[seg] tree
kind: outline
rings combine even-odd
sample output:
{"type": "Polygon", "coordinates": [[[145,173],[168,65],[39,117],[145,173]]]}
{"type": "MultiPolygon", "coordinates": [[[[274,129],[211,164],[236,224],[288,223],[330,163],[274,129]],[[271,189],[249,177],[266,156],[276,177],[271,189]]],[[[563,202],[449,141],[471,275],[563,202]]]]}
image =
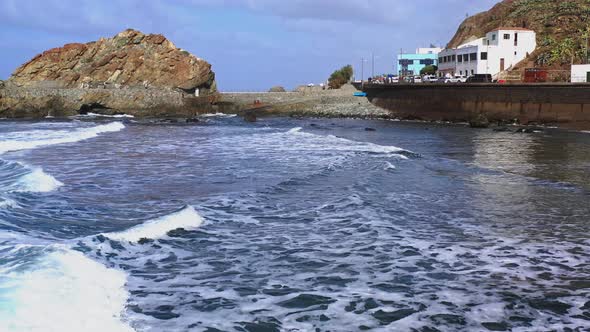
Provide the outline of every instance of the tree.
{"type": "Polygon", "coordinates": [[[353,75],[353,69],[351,65],[346,65],[340,69],[333,72],[330,77],[328,81],[329,88],[334,89],[338,89],[350,81],[353,75]]]}
{"type": "Polygon", "coordinates": [[[420,74],[423,75],[433,75],[437,73],[438,67],[434,65],[428,65],[421,69],[420,74]]]}

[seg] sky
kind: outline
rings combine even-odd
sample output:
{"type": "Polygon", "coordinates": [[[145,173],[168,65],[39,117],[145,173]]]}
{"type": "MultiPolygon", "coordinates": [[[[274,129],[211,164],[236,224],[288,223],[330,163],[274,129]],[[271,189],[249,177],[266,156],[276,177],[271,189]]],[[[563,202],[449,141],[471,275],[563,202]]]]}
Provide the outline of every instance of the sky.
{"type": "Polygon", "coordinates": [[[386,73],[394,73],[394,59],[401,49],[406,52],[433,44],[444,46],[452,37],[459,25],[467,17],[490,8],[500,0],[117,0],[0,0],[0,79],[7,79],[17,67],[45,50],[73,42],[88,42],[103,37],[111,37],[128,28],[133,28],[146,33],[161,33],[180,47],[212,63],[220,91],[265,91],[276,84],[291,89],[302,84],[324,82],[334,70],[348,64],[354,65],[356,78],[360,78],[362,59],[367,59],[364,63],[364,76],[386,73]]]}

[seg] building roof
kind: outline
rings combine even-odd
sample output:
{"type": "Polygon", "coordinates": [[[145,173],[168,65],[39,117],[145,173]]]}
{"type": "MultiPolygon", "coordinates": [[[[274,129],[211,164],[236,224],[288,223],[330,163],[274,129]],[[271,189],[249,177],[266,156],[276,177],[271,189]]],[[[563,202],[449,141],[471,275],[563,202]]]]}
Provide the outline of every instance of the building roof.
{"type": "Polygon", "coordinates": [[[490,32],[503,30],[507,30],[512,31],[510,30],[519,31],[526,31],[533,32],[535,31],[527,28],[517,27],[499,27],[497,28],[490,31],[490,32]]]}

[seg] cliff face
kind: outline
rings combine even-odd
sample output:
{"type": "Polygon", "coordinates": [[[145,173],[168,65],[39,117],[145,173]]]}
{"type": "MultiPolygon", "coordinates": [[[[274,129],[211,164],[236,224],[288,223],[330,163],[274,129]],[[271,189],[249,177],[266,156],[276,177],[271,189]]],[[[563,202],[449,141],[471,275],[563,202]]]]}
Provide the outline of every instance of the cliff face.
{"type": "Polygon", "coordinates": [[[123,86],[135,87],[139,86],[160,88],[181,89],[187,92],[194,92],[196,88],[215,90],[214,74],[209,63],[192,55],[188,52],[180,49],[162,35],[144,34],[138,31],[129,29],[118,34],[112,38],[99,40],[85,44],[68,44],[62,47],[51,49],[37,56],[17,69],[9,80],[11,84],[22,87],[53,87],[68,88],[91,87],[102,85],[123,86]]]}
{"type": "Polygon", "coordinates": [[[488,11],[468,18],[460,25],[457,32],[449,43],[447,47],[455,47],[471,39],[481,38],[489,31],[502,26],[509,27],[524,27],[534,30],[537,34],[538,49],[525,61],[527,65],[547,67],[558,69],[565,69],[572,63],[578,63],[585,62],[586,39],[590,31],[590,2],[586,0],[569,0],[565,1],[545,0],[503,0],[488,11]]]}

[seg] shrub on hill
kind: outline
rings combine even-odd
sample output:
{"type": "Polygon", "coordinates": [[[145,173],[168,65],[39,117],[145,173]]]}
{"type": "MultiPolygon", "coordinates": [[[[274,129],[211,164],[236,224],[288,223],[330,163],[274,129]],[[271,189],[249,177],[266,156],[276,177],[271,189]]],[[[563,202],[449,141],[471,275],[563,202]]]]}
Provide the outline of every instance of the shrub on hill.
{"type": "Polygon", "coordinates": [[[350,81],[353,75],[353,69],[351,65],[346,65],[340,69],[333,72],[330,77],[328,81],[328,84],[329,88],[334,89],[338,89],[350,81]]]}

